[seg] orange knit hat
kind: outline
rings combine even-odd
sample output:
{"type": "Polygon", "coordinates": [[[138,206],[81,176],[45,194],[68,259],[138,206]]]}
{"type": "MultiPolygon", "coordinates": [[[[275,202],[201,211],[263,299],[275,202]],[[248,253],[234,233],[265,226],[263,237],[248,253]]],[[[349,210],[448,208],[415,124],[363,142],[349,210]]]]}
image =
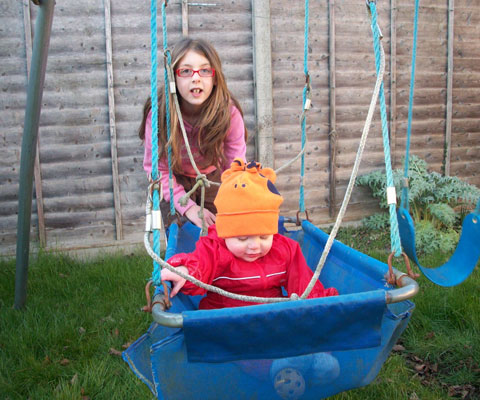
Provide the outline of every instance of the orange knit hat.
{"type": "Polygon", "coordinates": [[[222,182],[214,202],[217,209],[216,220],[216,228],[218,236],[224,238],[239,236],[262,235],[274,234],[278,232],[279,207],[284,200],[273,184],[276,179],[276,173],[270,168],[261,168],[260,164],[253,161],[247,164],[240,158],[236,158],[232,163],[230,169],[224,171],[221,178],[222,182]]]}

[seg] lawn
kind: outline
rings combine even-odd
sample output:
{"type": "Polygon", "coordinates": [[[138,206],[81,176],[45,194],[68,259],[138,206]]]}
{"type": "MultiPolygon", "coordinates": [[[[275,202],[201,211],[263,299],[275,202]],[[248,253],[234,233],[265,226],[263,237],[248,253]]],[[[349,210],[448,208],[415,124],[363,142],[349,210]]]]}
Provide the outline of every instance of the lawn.
{"type": "MultiPolygon", "coordinates": [[[[80,261],[57,254],[42,253],[32,258],[29,270],[27,305],[24,311],[13,310],[15,270],[15,260],[0,261],[0,399],[151,399],[152,395],[145,385],[137,379],[119,355],[126,346],[145,332],[152,318],[138,309],[145,304],[143,287],[151,273],[151,260],[142,252],[132,255],[103,256],[88,262],[80,261]]],[[[452,288],[438,288],[422,276],[418,280],[421,290],[414,300],[416,306],[410,323],[376,379],[370,386],[343,393],[333,397],[338,400],[357,399],[480,399],[480,274],[478,266],[471,277],[459,286],[452,288]]],[[[345,228],[339,232],[339,239],[349,245],[385,261],[388,255],[388,236],[351,228],[345,228]]],[[[429,265],[440,265],[448,255],[441,254],[422,261],[429,265]]]]}

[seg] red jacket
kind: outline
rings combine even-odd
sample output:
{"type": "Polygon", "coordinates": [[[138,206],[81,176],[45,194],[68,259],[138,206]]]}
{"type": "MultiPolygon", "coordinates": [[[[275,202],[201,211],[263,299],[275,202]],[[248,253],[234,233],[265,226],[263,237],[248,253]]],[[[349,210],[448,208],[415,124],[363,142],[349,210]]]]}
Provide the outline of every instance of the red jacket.
{"type": "MultiPolygon", "coordinates": [[[[187,267],[190,275],[204,282],[237,294],[261,297],[284,297],[281,288],[285,288],[289,296],[294,293],[302,295],[313,274],[308,266],[297,242],[280,234],[274,234],[272,247],[268,254],[253,262],[248,262],[236,257],[227,249],[224,239],[218,237],[214,226],[210,226],[208,236],[202,237],[197,242],[195,251],[191,253],[180,253],[169,259],[168,263],[176,267],[183,265],[187,267]]],[[[208,291],[207,296],[201,300],[199,308],[204,309],[210,309],[250,305],[259,303],[245,302],[233,299],[208,291]]],[[[317,281],[308,298],[313,298],[338,295],[338,291],[334,288],[325,289],[320,281],[317,281]]],[[[198,295],[205,294],[205,290],[187,281],[180,292],[190,295],[198,295]]]]}

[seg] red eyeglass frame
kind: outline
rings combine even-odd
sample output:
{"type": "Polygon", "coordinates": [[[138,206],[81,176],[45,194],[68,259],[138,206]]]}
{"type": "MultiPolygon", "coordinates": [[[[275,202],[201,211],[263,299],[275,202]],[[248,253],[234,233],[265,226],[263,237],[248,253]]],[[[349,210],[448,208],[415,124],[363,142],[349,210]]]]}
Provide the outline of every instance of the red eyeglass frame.
{"type": "Polygon", "coordinates": [[[200,77],[214,77],[216,72],[214,68],[210,68],[212,71],[212,75],[210,76],[204,76],[200,75],[200,70],[205,69],[207,68],[202,68],[198,70],[194,70],[190,68],[177,68],[175,72],[178,77],[185,78],[189,78],[194,76],[196,72],[199,76],[200,77]],[[190,69],[193,71],[191,76],[181,76],[179,71],[182,69],[190,69]]]}

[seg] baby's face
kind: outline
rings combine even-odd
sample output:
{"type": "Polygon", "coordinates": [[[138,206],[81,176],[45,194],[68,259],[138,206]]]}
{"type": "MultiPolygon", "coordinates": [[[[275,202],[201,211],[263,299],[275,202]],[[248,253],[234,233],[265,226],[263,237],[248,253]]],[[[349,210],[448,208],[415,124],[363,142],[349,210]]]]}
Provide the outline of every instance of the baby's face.
{"type": "Polygon", "coordinates": [[[252,262],[266,255],[271,250],[273,239],[273,235],[263,235],[259,236],[242,236],[227,238],[224,240],[229,251],[233,253],[235,256],[248,262],[252,262]]]}

